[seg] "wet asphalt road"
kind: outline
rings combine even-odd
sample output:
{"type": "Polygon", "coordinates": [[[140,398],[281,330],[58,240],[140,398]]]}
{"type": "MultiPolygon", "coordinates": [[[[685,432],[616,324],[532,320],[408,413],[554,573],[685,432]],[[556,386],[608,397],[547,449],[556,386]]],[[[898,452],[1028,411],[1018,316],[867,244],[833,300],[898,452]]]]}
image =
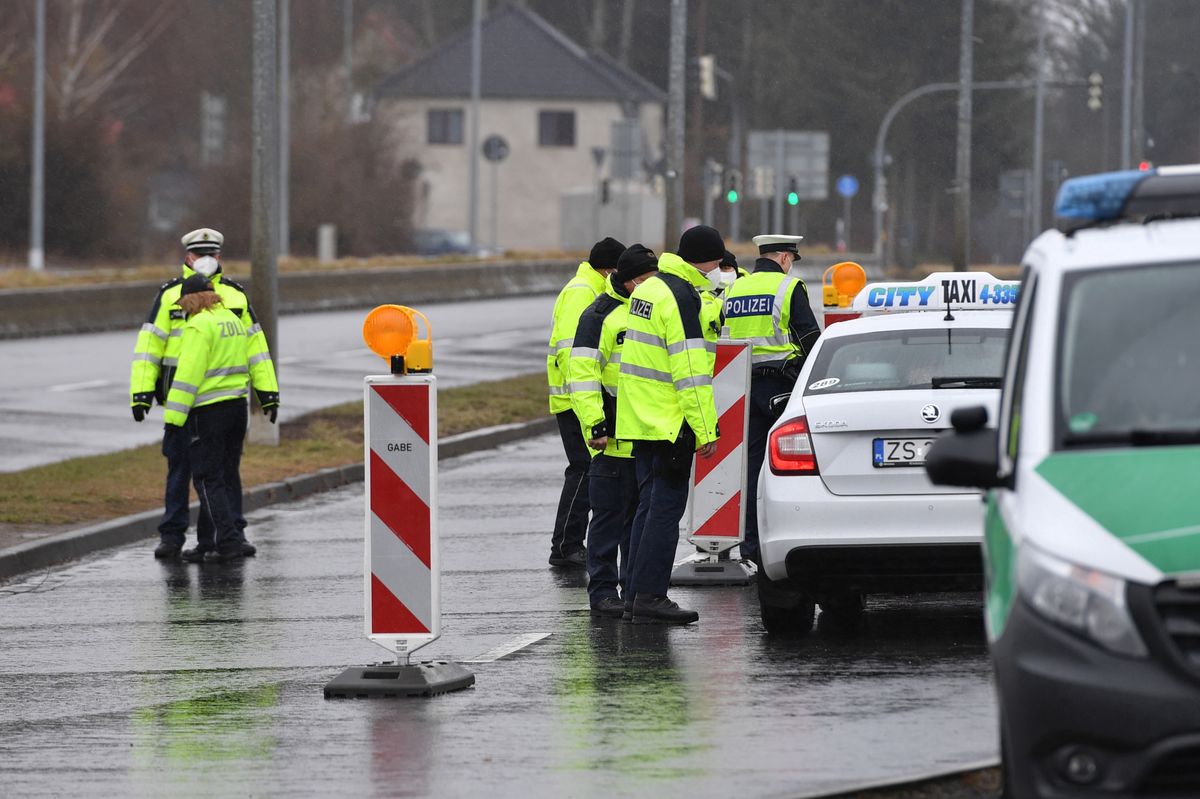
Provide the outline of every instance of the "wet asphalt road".
{"type": "Polygon", "coordinates": [[[796,796],[995,757],[996,719],[979,600],[971,595],[873,601],[864,631],[848,637],[823,630],[794,643],[768,640],[759,627],[754,587],[673,589],[674,598],[701,611],[700,623],[686,628],[638,627],[588,617],[582,576],[552,572],[545,565],[561,456],[556,438],[546,437],[443,463],[440,478],[443,575],[443,637],[418,655],[475,661],[476,687],[433,699],[324,700],[321,687],[348,665],[382,661],[388,654],[362,638],[362,485],[252,514],[250,533],[260,557],[237,565],[163,565],[152,560],[149,543],[114,551],[79,564],[0,586],[0,791],[5,796],[117,795],[568,796],[796,796]],[[545,633],[548,637],[497,660],[497,653],[545,633]]]}

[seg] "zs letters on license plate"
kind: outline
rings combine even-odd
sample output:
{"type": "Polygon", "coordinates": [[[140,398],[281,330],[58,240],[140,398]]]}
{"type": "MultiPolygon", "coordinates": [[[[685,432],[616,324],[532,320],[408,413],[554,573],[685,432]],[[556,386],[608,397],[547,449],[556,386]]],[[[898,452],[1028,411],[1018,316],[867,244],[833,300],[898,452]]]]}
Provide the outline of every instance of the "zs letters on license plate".
{"type": "Polygon", "coordinates": [[[935,439],[929,438],[875,438],[873,442],[873,466],[878,468],[893,467],[924,466],[926,454],[935,439]]]}

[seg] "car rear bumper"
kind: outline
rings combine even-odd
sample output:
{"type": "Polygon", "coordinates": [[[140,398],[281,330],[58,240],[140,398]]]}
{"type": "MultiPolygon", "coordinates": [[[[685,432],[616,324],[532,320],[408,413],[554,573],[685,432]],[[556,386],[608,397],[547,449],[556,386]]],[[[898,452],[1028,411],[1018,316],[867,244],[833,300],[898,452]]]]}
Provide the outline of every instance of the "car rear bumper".
{"type": "Polygon", "coordinates": [[[975,589],[982,571],[979,552],[983,537],[983,504],[979,494],[895,495],[838,496],[828,492],[818,476],[761,480],[758,511],[760,545],[764,569],[771,580],[806,577],[821,569],[855,568],[863,583],[875,572],[885,580],[874,580],[874,591],[975,589]],[[921,573],[920,559],[928,561],[933,572],[921,573]],[[968,581],[955,580],[959,576],[971,577],[968,581]]]}

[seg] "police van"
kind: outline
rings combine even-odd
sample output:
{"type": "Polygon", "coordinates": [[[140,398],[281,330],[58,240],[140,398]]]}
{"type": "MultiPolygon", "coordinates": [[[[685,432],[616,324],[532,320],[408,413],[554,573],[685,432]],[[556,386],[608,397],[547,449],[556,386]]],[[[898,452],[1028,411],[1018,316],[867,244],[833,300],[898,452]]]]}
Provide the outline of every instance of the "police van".
{"type": "Polygon", "coordinates": [[[769,433],[765,461],[759,477],[758,507],[761,565],[757,580],[762,622],[768,633],[802,635],[812,629],[817,604],[822,610],[822,624],[848,628],[857,625],[869,594],[982,589],[981,540],[982,509],[979,490],[932,485],[923,468],[928,447],[949,427],[949,416],[957,409],[981,404],[996,412],[1007,341],[1020,286],[984,273],[936,273],[919,282],[869,284],[857,292],[850,309],[860,317],[829,325],[807,357],[785,409],[769,433]]]}
{"type": "Polygon", "coordinates": [[[1063,183],[1055,210],[1072,228],[1041,234],[1027,249],[998,415],[982,407],[954,412],[954,432],[936,443],[928,457],[927,471],[938,486],[986,489],[985,524],[986,618],[1001,712],[1001,742],[1008,795],[1019,797],[1200,796],[1200,170],[1200,165],[1086,176],[1063,183]]]}

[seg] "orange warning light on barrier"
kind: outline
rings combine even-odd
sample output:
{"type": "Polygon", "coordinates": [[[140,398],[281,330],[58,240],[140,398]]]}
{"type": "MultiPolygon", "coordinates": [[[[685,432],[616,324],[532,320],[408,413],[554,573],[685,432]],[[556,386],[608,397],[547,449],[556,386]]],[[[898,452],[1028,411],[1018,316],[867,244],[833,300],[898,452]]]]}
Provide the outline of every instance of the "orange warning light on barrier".
{"type": "Polygon", "coordinates": [[[823,275],[823,305],[827,307],[849,307],[855,297],[866,285],[866,274],[862,266],[854,262],[847,261],[835,264],[826,269],[823,275]]]}
{"type": "Polygon", "coordinates": [[[363,331],[364,340],[370,350],[392,364],[394,373],[397,366],[404,372],[432,372],[432,353],[431,328],[427,317],[417,310],[404,306],[389,304],[379,306],[369,312],[364,322],[363,331]],[[424,337],[419,336],[417,318],[423,323],[424,337]]]}

